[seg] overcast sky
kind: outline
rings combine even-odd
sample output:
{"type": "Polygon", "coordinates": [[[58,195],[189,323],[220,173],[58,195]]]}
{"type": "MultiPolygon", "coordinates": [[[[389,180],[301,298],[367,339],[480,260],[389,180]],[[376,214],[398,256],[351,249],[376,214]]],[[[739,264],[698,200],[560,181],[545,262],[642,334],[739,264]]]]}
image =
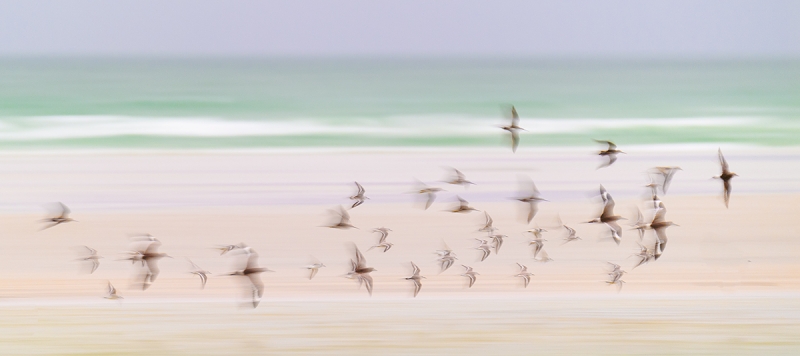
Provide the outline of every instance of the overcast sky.
{"type": "Polygon", "coordinates": [[[344,1],[304,0],[276,1],[211,1],[203,0],[169,1],[118,0],[104,1],[65,0],[49,1],[0,1],[0,55],[269,56],[466,56],[521,57],[800,57],[800,1],[755,0],[749,1],[727,0],[712,1],[688,0],[555,0],[551,1],[385,0],[344,1]]]}

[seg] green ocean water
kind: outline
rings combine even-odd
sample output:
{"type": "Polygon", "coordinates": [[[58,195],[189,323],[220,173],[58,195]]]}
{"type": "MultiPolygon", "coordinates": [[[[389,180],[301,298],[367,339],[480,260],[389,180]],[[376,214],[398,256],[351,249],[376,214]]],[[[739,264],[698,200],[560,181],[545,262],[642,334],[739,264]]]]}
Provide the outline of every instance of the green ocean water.
{"type": "Polygon", "coordinates": [[[509,106],[515,105],[522,119],[522,146],[567,146],[594,145],[593,138],[614,140],[621,144],[737,143],[776,146],[800,145],[800,61],[615,61],[446,59],[146,59],[0,58],[0,148],[133,148],[186,149],[298,147],[441,146],[501,146],[508,143],[498,126],[507,123],[509,106]]]}

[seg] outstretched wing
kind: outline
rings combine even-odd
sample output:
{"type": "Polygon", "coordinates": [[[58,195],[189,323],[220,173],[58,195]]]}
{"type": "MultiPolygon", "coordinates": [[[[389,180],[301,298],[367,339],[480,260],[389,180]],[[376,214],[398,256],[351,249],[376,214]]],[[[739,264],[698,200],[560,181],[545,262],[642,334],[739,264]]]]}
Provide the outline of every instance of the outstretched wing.
{"type": "Polygon", "coordinates": [[[723,155],[721,151],[721,149],[719,149],[718,152],[718,156],[721,167],[723,172],[727,172],[729,168],[728,165],[728,164],[723,155]]]}

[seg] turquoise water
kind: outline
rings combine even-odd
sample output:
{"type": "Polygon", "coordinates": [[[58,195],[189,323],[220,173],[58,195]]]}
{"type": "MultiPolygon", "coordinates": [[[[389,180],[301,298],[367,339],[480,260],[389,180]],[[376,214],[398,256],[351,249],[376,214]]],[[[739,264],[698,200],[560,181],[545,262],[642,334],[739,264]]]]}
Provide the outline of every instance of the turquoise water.
{"type": "Polygon", "coordinates": [[[500,125],[507,123],[507,107],[515,104],[522,118],[522,147],[594,145],[592,138],[616,140],[619,144],[712,143],[720,142],[779,146],[800,145],[800,61],[639,62],[609,61],[313,59],[290,60],[200,59],[147,60],[141,59],[0,59],[0,148],[224,148],[410,146],[506,146],[500,125]]]}

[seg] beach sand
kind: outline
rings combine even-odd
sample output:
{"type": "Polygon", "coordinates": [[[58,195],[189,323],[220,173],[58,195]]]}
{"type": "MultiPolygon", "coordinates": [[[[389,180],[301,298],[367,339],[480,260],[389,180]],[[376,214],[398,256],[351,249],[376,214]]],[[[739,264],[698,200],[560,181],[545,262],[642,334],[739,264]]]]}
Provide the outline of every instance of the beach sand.
{"type": "MultiPolygon", "coordinates": [[[[800,352],[800,282],[799,243],[800,180],[796,180],[800,151],[794,149],[722,147],[736,177],[729,209],[721,200],[716,148],[654,149],[622,147],[627,152],[613,166],[597,170],[601,159],[582,149],[523,149],[514,154],[505,150],[453,149],[221,152],[6,153],[0,156],[1,195],[0,311],[4,316],[0,344],[3,354],[357,354],[677,354],[790,354],[800,352]],[[681,165],[664,200],[668,219],[680,225],[668,228],[669,244],[661,259],[633,269],[638,238],[627,226],[637,207],[645,211],[645,170],[656,165],[681,165]],[[247,306],[247,285],[237,277],[223,275],[242,267],[240,256],[220,256],[213,246],[245,242],[259,253],[261,264],[277,272],[262,274],[267,290],[257,310],[247,306]],[[147,292],[137,286],[139,267],[121,259],[128,248],[130,234],[152,233],[171,257],[160,260],[161,274],[147,292]],[[521,203],[516,202],[518,173],[532,177],[546,200],[533,223],[545,228],[545,249],[554,262],[534,262],[521,203]],[[480,263],[476,247],[484,213],[449,214],[456,194],[492,216],[499,233],[508,235],[499,253],[480,263]],[[606,235],[604,227],[583,223],[599,212],[598,184],[603,184],[616,200],[617,213],[629,218],[619,247],[606,235]],[[326,210],[349,204],[355,181],[363,184],[370,199],[350,212],[355,229],[340,230],[323,227],[331,220],[326,210]],[[363,252],[369,265],[376,268],[374,296],[345,276],[354,244],[363,252]],[[48,202],[62,201],[72,209],[73,222],[40,231],[48,202]],[[415,178],[446,189],[427,211],[411,192],[415,178]],[[620,264],[627,272],[621,292],[605,283],[606,261],[620,264]],[[434,254],[446,242],[459,256],[457,264],[441,274],[434,254]],[[96,249],[104,257],[94,275],[79,261],[83,244],[96,249]],[[466,188],[441,183],[449,173],[444,167],[457,167],[477,184],[466,188]],[[371,229],[382,226],[392,229],[388,241],[395,243],[390,251],[366,250],[378,241],[371,229]],[[212,273],[205,290],[188,270],[187,257],[212,273]],[[410,260],[419,265],[425,278],[418,298],[412,297],[410,260]],[[557,216],[576,230],[583,240],[562,244],[564,232],[555,225],[557,216]],[[467,288],[460,264],[472,266],[480,274],[474,287],[467,288]],[[517,277],[516,263],[525,264],[534,275],[527,289],[517,277]],[[103,299],[107,280],[126,298],[119,302],[103,299]],[[326,265],[312,281],[306,274],[313,255],[326,265]]],[[[649,231],[644,242],[655,239],[649,231]]]]}

